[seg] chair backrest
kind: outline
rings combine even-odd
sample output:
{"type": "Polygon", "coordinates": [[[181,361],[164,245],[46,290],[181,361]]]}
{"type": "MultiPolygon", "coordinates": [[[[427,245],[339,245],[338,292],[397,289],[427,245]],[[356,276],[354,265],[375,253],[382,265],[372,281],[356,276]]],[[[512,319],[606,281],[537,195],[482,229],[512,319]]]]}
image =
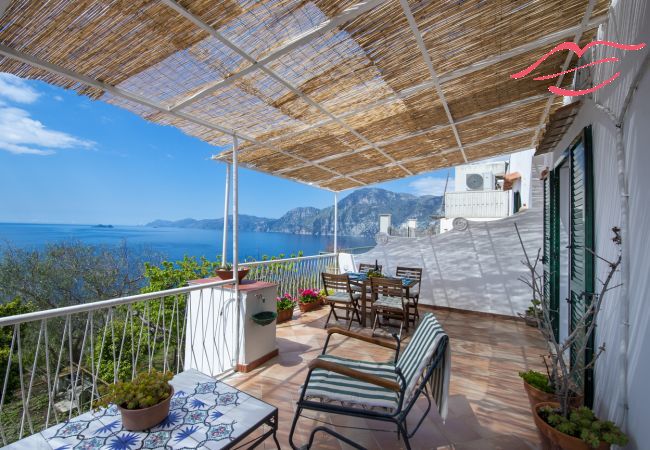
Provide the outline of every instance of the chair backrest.
{"type": "MultiPolygon", "coordinates": [[[[371,270],[375,270],[375,266],[374,264],[360,263],[359,266],[359,273],[366,273],[371,270]]],[[[379,271],[381,272],[382,268],[382,265],[377,265],[379,271]]]]}
{"type": "Polygon", "coordinates": [[[442,327],[432,313],[426,313],[423,316],[416,330],[406,348],[399,356],[396,365],[401,370],[406,382],[405,399],[409,399],[425,369],[429,364],[435,352],[441,339],[446,335],[442,327]]]}
{"type": "Polygon", "coordinates": [[[349,277],[347,274],[335,274],[322,272],[322,276],[323,284],[325,291],[325,295],[330,295],[330,291],[337,292],[335,291],[351,292],[349,277]]]}
{"type": "Polygon", "coordinates": [[[406,267],[401,267],[399,265],[396,269],[396,276],[400,278],[407,278],[416,281],[421,281],[423,269],[422,268],[406,267]]]}
{"type": "Polygon", "coordinates": [[[401,279],[396,279],[376,277],[373,277],[370,279],[371,283],[371,289],[373,297],[382,296],[396,297],[403,298],[404,296],[404,290],[401,279]]]}

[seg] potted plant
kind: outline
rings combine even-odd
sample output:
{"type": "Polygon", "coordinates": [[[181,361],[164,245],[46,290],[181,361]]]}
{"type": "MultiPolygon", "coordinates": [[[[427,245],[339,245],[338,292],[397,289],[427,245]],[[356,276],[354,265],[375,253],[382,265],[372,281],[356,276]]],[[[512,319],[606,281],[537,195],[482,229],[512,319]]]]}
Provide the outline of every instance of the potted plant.
{"type": "MultiPolygon", "coordinates": [[[[555,386],[550,380],[548,375],[534,370],[530,370],[526,372],[519,372],[519,376],[522,378],[525,390],[528,397],[531,408],[533,412],[536,405],[545,402],[553,402],[558,400],[555,390],[555,386]]],[[[570,395],[570,405],[575,408],[582,406],[583,400],[583,396],[577,393],[573,390],[570,395]]]]}
{"type": "MultiPolygon", "coordinates": [[[[216,275],[220,278],[224,280],[234,279],[232,264],[224,263],[216,271],[216,275]]],[[[238,277],[237,277],[240,284],[249,272],[250,268],[240,268],[237,273],[238,277]]]]}
{"type": "Polygon", "coordinates": [[[321,297],[319,291],[315,289],[303,289],[299,291],[299,306],[302,313],[307,312],[319,308],[321,305],[321,297]]]}
{"type": "Polygon", "coordinates": [[[139,431],[153,427],[166,418],[169,413],[171,399],[174,393],[174,388],[168,383],[174,375],[169,371],[161,373],[152,368],[151,372],[143,372],[139,374],[131,381],[121,381],[103,388],[103,395],[95,402],[95,407],[107,407],[111,404],[115,404],[120,411],[124,428],[131,431],[139,431]]]}
{"type": "Polygon", "coordinates": [[[537,405],[537,410],[533,417],[537,426],[543,434],[549,438],[551,442],[562,449],[581,450],[597,449],[602,450],[608,450],[612,444],[620,446],[627,445],[628,439],[612,421],[602,421],[598,419],[590,408],[585,407],[573,408],[566,417],[561,413],[558,402],[545,402],[537,405]]]}
{"type": "Polygon", "coordinates": [[[296,303],[295,299],[288,293],[286,293],[282,296],[276,298],[277,312],[277,323],[279,324],[291,320],[293,315],[293,310],[295,309],[296,303]]]}
{"type": "Polygon", "coordinates": [[[538,319],[541,315],[540,306],[541,303],[540,300],[533,298],[530,305],[523,315],[519,313],[519,316],[525,320],[526,325],[537,328],[538,326],[538,319]]]}
{"type": "MultiPolygon", "coordinates": [[[[540,433],[554,445],[565,450],[585,450],[591,448],[608,449],[611,444],[625,445],[628,439],[613,423],[599,420],[588,407],[575,408],[572,392],[577,391],[574,380],[578,379],[582,371],[593,368],[597,359],[605,349],[604,343],[596,349],[590,361],[586,361],[582,364],[570,364],[569,352],[573,351],[578,355],[584,355],[595,329],[605,294],[615,287],[609,286],[621,262],[620,249],[616,260],[610,261],[592,252],[595,257],[607,264],[609,270],[601,282],[601,290],[596,293],[583,292],[582,296],[587,297],[586,306],[583,316],[578,319],[571,332],[563,341],[556,338],[551,319],[551,307],[544,295],[544,277],[536,271],[541,261],[539,248],[534,263],[529,257],[516,224],[515,228],[525,257],[524,263],[530,272],[530,278],[519,278],[533,290],[533,298],[540,299],[540,308],[536,311],[538,322],[538,328],[549,345],[549,352],[545,359],[548,375],[547,380],[534,374],[523,375],[525,386],[532,385],[537,389],[543,391],[554,390],[554,400],[538,403],[533,407],[533,416],[540,433]]],[[[613,241],[617,246],[621,245],[620,228],[613,227],[613,241]]]]}

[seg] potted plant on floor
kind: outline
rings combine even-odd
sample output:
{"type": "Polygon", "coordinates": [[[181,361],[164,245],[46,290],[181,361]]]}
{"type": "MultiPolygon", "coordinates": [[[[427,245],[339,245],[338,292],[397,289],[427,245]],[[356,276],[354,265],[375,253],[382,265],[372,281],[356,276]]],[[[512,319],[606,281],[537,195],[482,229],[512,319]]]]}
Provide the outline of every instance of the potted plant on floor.
{"type": "Polygon", "coordinates": [[[289,321],[292,319],[294,308],[295,310],[296,302],[294,299],[289,293],[286,293],[282,296],[276,298],[277,312],[277,324],[289,321]]]}
{"type": "MultiPolygon", "coordinates": [[[[564,340],[556,339],[551,318],[551,307],[544,295],[544,278],[537,271],[540,261],[541,249],[538,249],[534,263],[529,257],[516,224],[515,228],[525,257],[524,263],[530,272],[530,278],[519,279],[533,290],[533,298],[540,298],[540,308],[538,312],[538,328],[550,347],[549,353],[545,358],[548,373],[547,380],[534,374],[523,374],[525,384],[534,385],[542,391],[552,390],[554,395],[553,401],[537,403],[533,408],[533,416],[540,433],[554,445],[565,450],[588,450],[589,448],[608,449],[611,444],[622,445],[627,444],[627,437],[612,422],[599,420],[589,408],[583,407],[576,408],[572,403],[572,392],[577,390],[574,380],[578,379],[581,372],[594,367],[596,361],[605,349],[604,343],[595,349],[593,357],[582,364],[570,364],[569,352],[574,351],[576,355],[584,355],[594,331],[605,294],[616,286],[610,287],[613,278],[621,262],[620,248],[616,260],[610,261],[592,252],[596,258],[608,265],[608,273],[602,281],[601,291],[594,293],[583,292],[582,296],[587,297],[586,306],[583,316],[578,319],[571,332],[564,340]]],[[[613,227],[613,241],[619,247],[621,242],[620,229],[613,227]]]]}
{"type": "Polygon", "coordinates": [[[541,315],[540,304],[541,304],[540,300],[533,298],[530,305],[523,315],[519,312],[518,315],[525,320],[526,325],[537,328],[538,326],[538,319],[541,315]]]}
{"type": "Polygon", "coordinates": [[[299,292],[299,306],[302,313],[307,312],[316,309],[320,308],[321,304],[321,299],[319,291],[315,289],[300,289],[299,292]]]}
{"type": "MultiPolygon", "coordinates": [[[[220,266],[216,271],[216,275],[223,280],[235,279],[234,278],[232,264],[225,263],[220,266]]],[[[246,276],[249,272],[250,268],[240,268],[237,273],[238,277],[238,281],[241,283],[246,276]]]]}
{"type": "Polygon", "coordinates": [[[104,388],[102,397],[95,403],[96,407],[107,407],[111,404],[115,404],[120,411],[124,428],[131,431],[139,431],[153,427],[166,418],[169,413],[171,399],[174,393],[174,389],[169,383],[173,376],[170,371],[160,372],[152,368],[151,372],[143,372],[137,375],[133,380],[125,382],[121,381],[104,388]]]}

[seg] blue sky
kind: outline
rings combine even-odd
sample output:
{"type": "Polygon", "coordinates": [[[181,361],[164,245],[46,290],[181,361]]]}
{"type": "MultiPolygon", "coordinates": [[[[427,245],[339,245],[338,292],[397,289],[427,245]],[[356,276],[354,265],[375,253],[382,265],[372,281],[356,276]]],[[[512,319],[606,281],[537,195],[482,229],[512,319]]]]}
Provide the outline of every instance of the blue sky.
{"type": "MultiPolygon", "coordinates": [[[[214,218],[223,216],[224,165],[208,159],[220,150],[173,128],[152,124],[127,111],[40,82],[23,80],[8,74],[0,74],[0,222],[73,223],[85,224],[106,223],[128,225],[143,224],[155,219],[214,218]]],[[[240,213],[277,218],[293,207],[302,206],[324,207],[333,204],[333,193],[247,170],[240,169],[240,213]]],[[[447,173],[443,171],[377,185],[388,190],[418,194],[441,194],[447,173]]]]}

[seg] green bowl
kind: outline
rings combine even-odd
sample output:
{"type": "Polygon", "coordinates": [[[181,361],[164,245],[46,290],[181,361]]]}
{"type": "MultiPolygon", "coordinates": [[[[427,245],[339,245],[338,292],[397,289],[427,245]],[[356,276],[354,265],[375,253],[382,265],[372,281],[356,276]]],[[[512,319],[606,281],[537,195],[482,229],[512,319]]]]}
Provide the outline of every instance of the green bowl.
{"type": "Polygon", "coordinates": [[[265,311],[252,315],[251,318],[252,320],[259,325],[264,326],[271,324],[277,317],[277,313],[270,311],[265,311]]]}

